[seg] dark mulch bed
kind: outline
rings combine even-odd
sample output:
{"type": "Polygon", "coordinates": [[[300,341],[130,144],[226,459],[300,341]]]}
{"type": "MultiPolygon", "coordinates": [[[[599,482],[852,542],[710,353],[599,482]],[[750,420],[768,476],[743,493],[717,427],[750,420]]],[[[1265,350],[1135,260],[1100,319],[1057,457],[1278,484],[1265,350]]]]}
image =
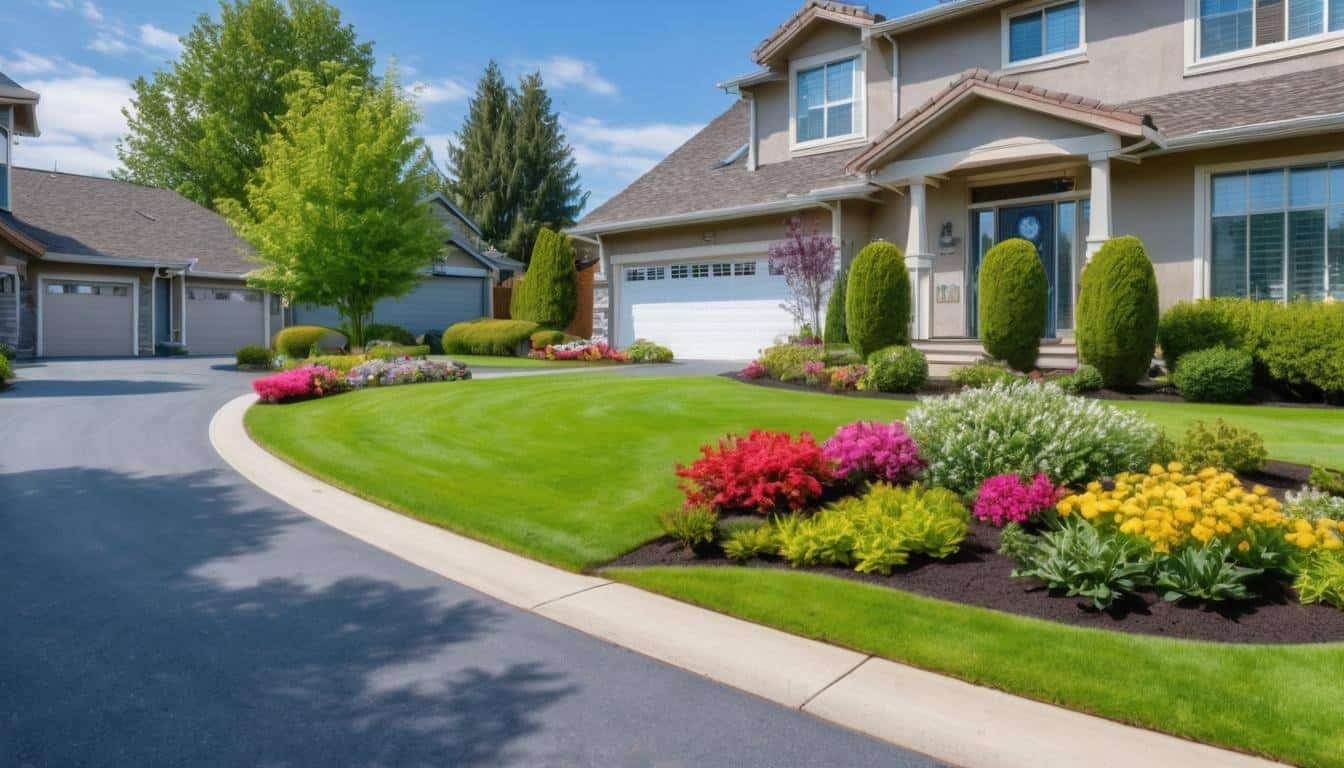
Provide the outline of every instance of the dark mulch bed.
{"type": "MultiPolygon", "coordinates": [[[[1288,585],[1268,578],[1256,590],[1265,596],[1251,603],[1223,604],[1214,609],[1193,605],[1167,603],[1153,593],[1144,593],[1106,613],[1095,610],[1089,600],[1052,594],[1037,580],[1011,577],[1014,561],[998,553],[999,530],[976,521],[960,552],[944,561],[917,560],[887,576],[858,573],[842,567],[817,567],[800,570],[902,590],[926,596],[1070,625],[1136,634],[1240,644],[1326,643],[1344,641],[1344,611],[1321,605],[1300,605],[1288,585]]],[[[716,566],[791,570],[791,566],[777,559],[755,560],[744,566],[726,559],[718,549],[691,555],[678,543],[664,537],[611,562],[610,566],[716,566]]]]}

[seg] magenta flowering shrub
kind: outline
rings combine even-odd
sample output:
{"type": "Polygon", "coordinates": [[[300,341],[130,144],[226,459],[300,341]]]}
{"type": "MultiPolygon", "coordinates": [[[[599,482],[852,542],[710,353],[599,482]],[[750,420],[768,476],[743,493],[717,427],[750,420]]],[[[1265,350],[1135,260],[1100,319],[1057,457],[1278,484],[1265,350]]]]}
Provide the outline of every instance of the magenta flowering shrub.
{"type": "Polygon", "coordinates": [[[767,376],[767,372],[765,368],[759,360],[753,360],[741,371],[742,375],[750,379],[759,379],[767,376]]]}
{"type": "Polygon", "coordinates": [[[1054,485],[1044,473],[1036,475],[1030,483],[1026,483],[1017,474],[1002,474],[985,479],[979,489],[973,511],[978,519],[1000,526],[1010,523],[1023,523],[1040,513],[1053,507],[1065,493],[1065,487],[1054,485]]]}
{"type": "Polygon", "coordinates": [[[822,445],[824,456],[836,464],[836,474],[853,482],[885,482],[893,485],[907,483],[917,479],[927,465],[920,456],[917,444],[905,431],[901,422],[882,423],[859,421],[839,428],[833,437],[822,445]]]}
{"type": "Polygon", "coordinates": [[[824,362],[817,360],[804,361],[803,370],[805,379],[808,384],[814,386],[822,382],[826,375],[826,366],[824,362]]]}
{"type": "Polygon", "coordinates": [[[253,389],[264,402],[277,403],[300,399],[320,397],[345,391],[348,387],[346,381],[340,373],[322,365],[307,365],[253,380],[253,389]]]}

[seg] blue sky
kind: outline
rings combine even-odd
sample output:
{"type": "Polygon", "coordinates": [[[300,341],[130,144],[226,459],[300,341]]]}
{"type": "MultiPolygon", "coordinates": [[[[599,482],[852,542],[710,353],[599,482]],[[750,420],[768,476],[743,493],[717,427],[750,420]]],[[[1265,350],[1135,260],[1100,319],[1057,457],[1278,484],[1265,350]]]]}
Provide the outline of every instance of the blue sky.
{"type": "MultiPolygon", "coordinates": [[[[800,5],[802,0],[689,0],[641,3],[594,0],[566,3],[549,0],[335,0],[362,39],[373,41],[382,65],[395,56],[406,83],[415,84],[424,116],[421,131],[439,158],[465,112],[467,100],[487,60],[496,58],[510,78],[540,68],[578,158],[583,181],[596,205],[625,186],[731,104],[732,98],[715,89],[715,81],[753,70],[749,50],[800,5]]],[[[115,143],[125,126],[119,110],[130,99],[129,81],[163,67],[177,53],[177,36],[185,33],[199,14],[216,12],[215,0],[8,0],[0,5],[0,71],[44,95],[39,114],[43,137],[23,140],[14,157],[21,165],[102,174],[116,166],[115,143]]],[[[891,17],[932,5],[935,0],[884,0],[872,4],[873,10],[891,17]]]]}

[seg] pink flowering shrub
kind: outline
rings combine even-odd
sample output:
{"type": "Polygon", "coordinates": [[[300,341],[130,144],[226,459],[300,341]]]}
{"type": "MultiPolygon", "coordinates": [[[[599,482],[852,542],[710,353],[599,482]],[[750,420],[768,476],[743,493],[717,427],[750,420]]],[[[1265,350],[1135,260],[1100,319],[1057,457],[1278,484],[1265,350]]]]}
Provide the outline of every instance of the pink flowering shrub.
{"type": "Polygon", "coordinates": [[[901,422],[882,423],[859,421],[839,428],[833,437],[822,445],[823,454],[836,465],[836,475],[855,483],[867,481],[901,484],[915,480],[927,466],[925,461],[920,457],[917,444],[905,431],[901,422]]]}
{"type": "Polygon", "coordinates": [[[817,360],[804,361],[803,370],[805,379],[807,384],[814,386],[822,383],[825,379],[826,367],[824,362],[817,360]]]}
{"type": "Polygon", "coordinates": [[[848,391],[857,389],[859,382],[863,380],[867,372],[867,366],[862,364],[852,364],[831,369],[829,383],[830,389],[834,391],[848,391]]]}
{"type": "Polygon", "coordinates": [[[535,359],[627,362],[629,359],[627,355],[608,345],[606,341],[578,340],[560,344],[548,344],[544,348],[532,350],[528,356],[535,359]]]}
{"type": "Polygon", "coordinates": [[[1031,483],[1026,483],[1017,474],[1002,474],[985,479],[979,489],[973,511],[976,517],[998,527],[1011,523],[1023,523],[1040,513],[1053,507],[1065,493],[1065,488],[1053,484],[1044,473],[1035,476],[1031,483]]]}
{"type": "Polygon", "coordinates": [[[754,359],[741,371],[742,375],[750,379],[760,379],[767,376],[767,371],[760,361],[754,359]]]}
{"type": "Polygon", "coordinates": [[[348,385],[342,374],[324,366],[318,365],[307,365],[254,380],[253,388],[264,402],[277,403],[300,399],[320,397],[345,391],[348,385]]]}

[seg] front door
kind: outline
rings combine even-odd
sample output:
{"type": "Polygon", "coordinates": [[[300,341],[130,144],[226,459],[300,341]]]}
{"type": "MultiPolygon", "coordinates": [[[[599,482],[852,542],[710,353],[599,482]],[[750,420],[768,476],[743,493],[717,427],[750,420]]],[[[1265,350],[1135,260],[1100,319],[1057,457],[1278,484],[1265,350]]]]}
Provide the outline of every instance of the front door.
{"type": "Polygon", "coordinates": [[[1014,238],[1025,239],[1034,245],[1041,260],[1048,279],[1049,293],[1046,333],[1046,338],[1054,338],[1057,329],[1056,302],[1055,225],[1054,219],[1055,207],[1053,203],[1039,204],[999,208],[997,217],[998,221],[997,243],[1014,238]]]}

